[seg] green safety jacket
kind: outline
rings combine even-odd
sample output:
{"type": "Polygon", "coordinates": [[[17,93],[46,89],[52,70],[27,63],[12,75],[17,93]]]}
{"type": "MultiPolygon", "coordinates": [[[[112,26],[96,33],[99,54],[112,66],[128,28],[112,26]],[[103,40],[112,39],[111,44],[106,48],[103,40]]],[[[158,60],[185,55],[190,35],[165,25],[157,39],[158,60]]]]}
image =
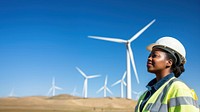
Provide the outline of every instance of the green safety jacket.
{"type": "MultiPolygon", "coordinates": [[[[194,90],[192,90],[184,83],[180,80],[174,77],[172,77],[172,78],[162,85],[149,99],[144,106],[142,112],[199,112],[198,98],[194,90]]],[[[135,108],[135,112],[140,112],[140,106],[147,92],[147,91],[139,98],[137,106],[135,108]]]]}

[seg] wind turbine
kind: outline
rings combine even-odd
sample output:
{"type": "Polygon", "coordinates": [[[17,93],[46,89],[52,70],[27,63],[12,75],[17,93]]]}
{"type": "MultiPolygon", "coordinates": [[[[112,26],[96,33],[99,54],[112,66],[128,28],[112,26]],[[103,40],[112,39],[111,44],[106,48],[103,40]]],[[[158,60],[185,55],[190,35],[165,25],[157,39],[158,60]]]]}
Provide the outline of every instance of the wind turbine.
{"type": "Polygon", "coordinates": [[[131,38],[128,40],[126,40],[115,38],[102,37],[96,36],[89,36],[87,37],[101,40],[109,41],[113,42],[122,43],[126,45],[127,59],[127,97],[128,99],[132,99],[131,90],[132,92],[131,83],[131,77],[130,62],[131,61],[135,76],[138,83],[139,83],[139,80],[135,64],[133,54],[131,47],[131,42],[141,35],[147,28],[155,22],[155,19],[152,21],[142,29],[138,32],[131,38]]]}
{"type": "Polygon", "coordinates": [[[9,97],[14,97],[15,96],[13,87],[9,95],[9,97]]]}
{"type": "Polygon", "coordinates": [[[123,89],[123,85],[127,86],[125,85],[127,85],[125,81],[124,80],[126,76],[126,71],[125,71],[123,76],[122,79],[119,80],[113,84],[111,85],[114,86],[120,83],[121,83],[121,98],[123,98],[123,94],[124,90],[123,89]]]}
{"type": "Polygon", "coordinates": [[[75,96],[79,94],[76,89],[76,86],[73,90],[74,91],[70,94],[74,96],[75,96]]]}
{"type": "Polygon", "coordinates": [[[80,69],[77,67],[76,68],[81,74],[84,78],[83,94],[86,99],[87,98],[87,94],[88,84],[88,79],[99,77],[101,75],[96,75],[88,76],[80,69]]]}
{"type": "Polygon", "coordinates": [[[111,95],[112,93],[108,87],[107,86],[107,76],[106,76],[104,84],[104,86],[100,88],[97,92],[98,93],[103,90],[104,90],[104,97],[108,96],[107,95],[106,92],[107,94],[107,90],[111,95]]]}
{"type": "Polygon", "coordinates": [[[52,91],[52,96],[55,96],[55,92],[57,88],[57,90],[61,90],[63,89],[55,85],[55,78],[53,76],[52,81],[52,87],[49,89],[48,94],[49,95],[52,91]]]}
{"type": "Polygon", "coordinates": [[[132,93],[136,95],[136,100],[138,100],[143,91],[138,92],[134,91],[131,92],[134,92],[132,93]]]}

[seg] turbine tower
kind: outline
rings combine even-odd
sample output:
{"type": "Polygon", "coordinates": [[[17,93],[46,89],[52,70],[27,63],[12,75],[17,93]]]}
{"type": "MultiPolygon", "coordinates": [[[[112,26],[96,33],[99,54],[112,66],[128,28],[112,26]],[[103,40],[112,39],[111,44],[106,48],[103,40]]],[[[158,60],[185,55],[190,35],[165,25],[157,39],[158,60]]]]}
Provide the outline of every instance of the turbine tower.
{"type": "Polygon", "coordinates": [[[84,98],[87,98],[87,94],[88,90],[87,92],[88,86],[88,79],[99,77],[101,75],[96,75],[88,76],[80,69],[77,67],[76,68],[81,74],[84,78],[84,82],[83,91],[84,98]]]}
{"type": "Polygon", "coordinates": [[[123,86],[126,86],[127,85],[125,81],[124,80],[126,76],[126,71],[125,71],[123,76],[122,79],[119,80],[113,84],[111,85],[114,86],[120,83],[121,83],[121,98],[125,97],[124,96],[123,93],[124,91],[123,86]]]}
{"type": "Polygon", "coordinates": [[[126,45],[127,63],[127,72],[126,70],[127,74],[127,97],[128,99],[132,99],[132,95],[131,93],[132,89],[131,84],[131,76],[130,61],[131,61],[135,76],[138,83],[139,83],[139,80],[135,64],[133,54],[131,47],[131,42],[135,40],[138,37],[150,26],[155,22],[155,19],[152,21],[142,29],[133,36],[133,37],[128,40],[126,40],[115,38],[102,37],[96,36],[89,36],[87,37],[101,40],[109,41],[113,42],[122,43],[126,45]]]}
{"type": "Polygon", "coordinates": [[[104,90],[104,97],[108,96],[107,95],[107,90],[111,95],[112,93],[108,87],[107,86],[107,76],[106,76],[104,84],[104,86],[100,88],[97,92],[98,93],[103,90],[104,90]]]}
{"type": "Polygon", "coordinates": [[[55,96],[55,92],[57,88],[57,90],[61,90],[63,89],[55,85],[55,78],[53,76],[52,81],[52,87],[49,89],[48,94],[49,95],[52,91],[52,96],[55,96]]]}

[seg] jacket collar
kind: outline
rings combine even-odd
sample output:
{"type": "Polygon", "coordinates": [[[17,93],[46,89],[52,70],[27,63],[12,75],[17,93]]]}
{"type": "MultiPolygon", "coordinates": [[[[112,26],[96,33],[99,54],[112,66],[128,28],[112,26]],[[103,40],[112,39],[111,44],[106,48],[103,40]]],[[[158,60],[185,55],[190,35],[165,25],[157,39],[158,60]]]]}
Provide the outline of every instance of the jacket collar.
{"type": "Polygon", "coordinates": [[[146,87],[147,87],[148,90],[153,90],[151,89],[157,90],[166,82],[173,77],[175,76],[173,75],[175,74],[171,73],[170,74],[166,76],[157,82],[156,78],[155,78],[148,83],[146,87]]]}

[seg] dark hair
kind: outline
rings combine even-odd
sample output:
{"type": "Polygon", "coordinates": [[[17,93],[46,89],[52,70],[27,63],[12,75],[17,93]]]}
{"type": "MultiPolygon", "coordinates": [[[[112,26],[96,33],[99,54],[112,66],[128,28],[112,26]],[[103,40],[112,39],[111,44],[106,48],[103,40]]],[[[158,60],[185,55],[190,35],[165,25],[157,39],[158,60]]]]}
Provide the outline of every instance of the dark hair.
{"type": "Polygon", "coordinates": [[[173,61],[173,63],[171,69],[177,79],[185,70],[184,65],[185,64],[180,63],[180,60],[178,55],[180,54],[177,54],[175,55],[177,59],[179,59],[176,63],[176,59],[175,58],[171,53],[167,52],[166,53],[168,59],[172,59],[173,61]]]}

